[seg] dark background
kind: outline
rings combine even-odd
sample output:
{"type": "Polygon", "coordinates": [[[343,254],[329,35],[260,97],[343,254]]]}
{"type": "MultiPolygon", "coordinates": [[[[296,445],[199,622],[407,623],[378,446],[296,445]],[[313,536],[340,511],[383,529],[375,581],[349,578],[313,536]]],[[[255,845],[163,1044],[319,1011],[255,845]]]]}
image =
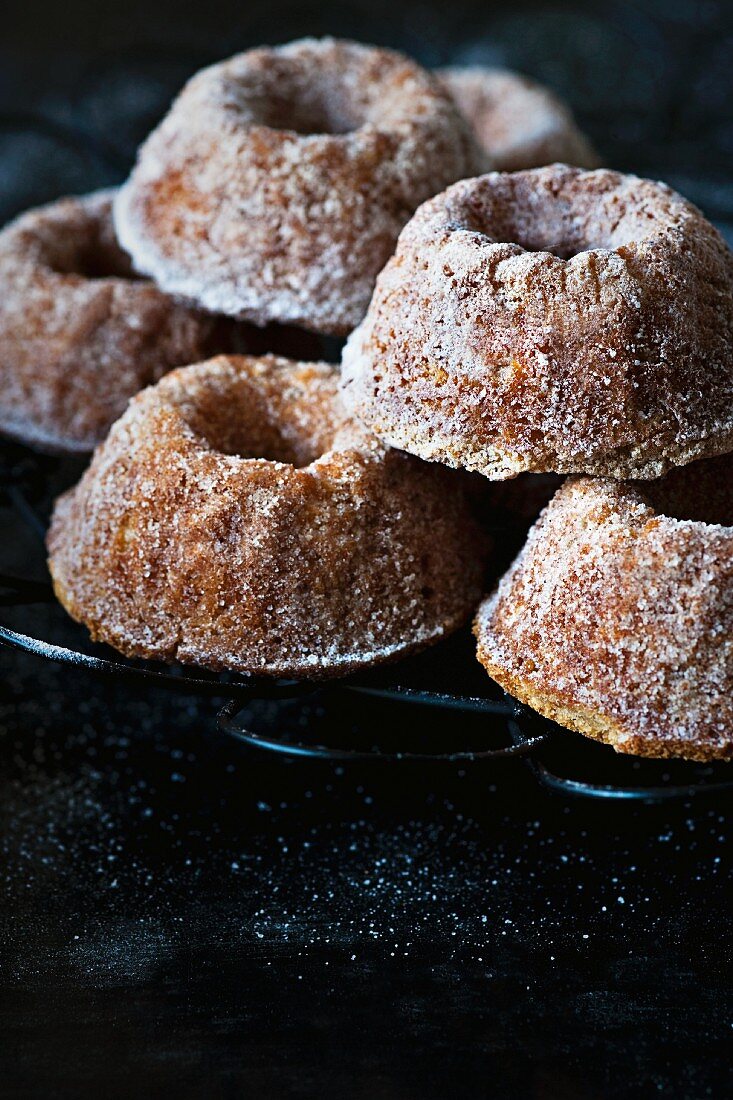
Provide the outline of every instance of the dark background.
{"type": "MultiPolygon", "coordinates": [[[[145,1096],[425,1098],[519,1096],[546,1098],[729,1096],[732,1023],[730,805],[721,796],[663,808],[588,804],[543,793],[522,764],[451,767],[350,767],[282,762],[246,750],[214,733],[214,704],[127,689],[4,651],[0,689],[0,784],[2,788],[4,898],[1,917],[0,1088],[7,1097],[145,1096]]],[[[544,80],[567,97],[609,165],[665,179],[691,197],[728,232],[733,219],[733,8],[720,2],[574,3],[242,3],[20,4],[4,6],[0,47],[0,221],[33,203],[123,179],[137,145],[185,78],[199,66],[246,46],[329,32],[402,47],[429,65],[460,61],[503,63],[544,80]]],[[[362,728],[417,727],[423,715],[354,702],[338,694],[299,704],[254,706],[251,721],[275,730],[328,726],[345,740],[362,728]]],[[[41,577],[42,555],[6,509],[0,511],[2,568],[41,577]]],[[[48,634],[65,630],[56,612],[39,610],[29,616],[6,612],[2,621],[48,634]]],[[[458,744],[478,731],[450,714],[444,728],[458,744]]],[[[57,487],[77,475],[72,463],[52,466],[57,487]]]]}
{"type": "Polygon", "coordinates": [[[85,133],[98,154],[76,157],[50,139],[9,133],[10,118],[0,130],[0,215],[8,216],[28,203],[123,178],[139,142],[158,119],[185,78],[202,65],[253,45],[286,41],[299,35],[333,33],[405,49],[426,65],[473,61],[506,65],[545,81],[568,99],[610,166],[663,178],[702,206],[711,217],[733,220],[733,5],[722,0],[648,0],[641,2],[538,3],[472,0],[365,0],[336,3],[211,0],[198,4],[161,0],[133,0],[125,4],[72,0],[59,4],[5,0],[0,48],[0,112],[39,112],[63,134],[68,127],[85,133]]]}

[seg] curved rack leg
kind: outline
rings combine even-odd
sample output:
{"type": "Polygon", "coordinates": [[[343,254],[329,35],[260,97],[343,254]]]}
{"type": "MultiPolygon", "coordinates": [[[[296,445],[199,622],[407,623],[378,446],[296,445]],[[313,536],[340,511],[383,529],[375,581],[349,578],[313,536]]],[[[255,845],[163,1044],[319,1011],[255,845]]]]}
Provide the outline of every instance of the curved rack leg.
{"type": "MultiPolygon", "coordinates": [[[[252,747],[288,756],[342,762],[430,762],[463,763],[524,757],[549,740],[551,734],[543,734],[533,737],[526,737],[520,732],[517,737],[512,736],[511,744],[495,749],[430,753],[333,748],[319,744],[306,744],[301,741],[290,741],[283,737],[267,737],[256,733],[236,720],[244,705],[241,700],[229,699],[217,714],[217,724],[220,731],[252,747]]],[[[497,714],[496,704],[488,700],[487,713],[497,714]]],[[[404,696],[401,701],[414,703],[422,701],[410,696],[404,696]]],[[[335,690],[351,690],[347,684],[335,690]]]]}

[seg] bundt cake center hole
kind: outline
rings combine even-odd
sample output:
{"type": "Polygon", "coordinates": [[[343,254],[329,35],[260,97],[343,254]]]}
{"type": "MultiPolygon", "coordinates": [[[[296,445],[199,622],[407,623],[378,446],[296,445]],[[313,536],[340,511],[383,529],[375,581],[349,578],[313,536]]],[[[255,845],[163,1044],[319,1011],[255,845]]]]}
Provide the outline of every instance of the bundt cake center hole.
{"type": "Polygon", "coordinates": [[[110,231],[105,233],[94,230],[82,240],[71,238],[58,241],[54,254],[49,259],[51,268],[58,274],[80,276],[91,280],[109,278],[122,278],[128,280],[136,280],[142,278],[134,272],[130,258],[119,246],[112,236],[110,231]]]}
{"type": "Polygon", "coordinates": [[[362,126],[363,120],[354,109],[347,96],[335,87],[305,86],[301,83],[288,87],[284,84],[248,102],[260,123],[273,130],[294,132],[302,136],[341,135],[350,133],[362,126]]]}
{"type": "Polygon", "coordinates": [[[488,203],[485,195],[479,195],[465,210],[465,227],[488,237],[492,242],[517,245],[528,253],[549,253],[564,261],[594,250],[614,250],[634,239],[633,227],[621,218],[612,230],[594,211],[555,196],[543,196],[540,202],[535,196],[520,194],[490,195],[488,203]]]}
{"type": "Polygon", "coordinates": [[[518,245],[526,252],[535,253],[548,253],[560,259],[567,261],[578,255],[596,249],[610,248],[609,243],[603,240],[582,237],[577,234],[577,227],[544,223],[533,224],[521,221],[517,224],[507,226],[506,242],[518,245]]]}
{"type": "Polygon", "coordinates": [[[310,465],[328,449],[329,439],[320,436],[307,421],[306,417],[294,414],[284,406],[279,405],[275,395],[240,385],[224,390],[198,391],[191,402],[181,409],[189,426],[211,451],[244,459],[262,460],[302,468],[310,465]]]}
{"type": "Polygon", "coordinates": [[[276,129],[293,131],[303,136],[332,135],[342,135],[352,132],[356,127],[352,121],[337,111],[322,104],[312,103],[291,104],[277,113],[271,125],[276,129]]]}
{"type": "Polygon", "coordinates": [[[532,241],[525,243],[518,240],[517,242],[525,251],[539,253],[549,253],[554,256],[563,260],[568,260],[588,249],[581,248],[565,247],[556,243],[545,243],[541,241],[532,241]]]}
{"type": "Polygon", "coordinates": [[[290,465],[297,468],[304,468],[320,457],[320,450],[313,445],[313,441],[296,437],[293,432],[287,433],[278,425],[265,421],[259,423],[249,422],[245,424],[238,423],[228,418],[221,418],[216,422],[210,422],[198,433],[204,438],[211,449],[230,456],[290,465]]]}
{"type": "Polygon", "coordinates": [[[120,278],[131,280],[141,278],[132,269],[130,261],[126,254],[119,249],[111,249],[92,248],[77,254],[73,267],[68,273],[84,276],[89,279],[120,278]]]}

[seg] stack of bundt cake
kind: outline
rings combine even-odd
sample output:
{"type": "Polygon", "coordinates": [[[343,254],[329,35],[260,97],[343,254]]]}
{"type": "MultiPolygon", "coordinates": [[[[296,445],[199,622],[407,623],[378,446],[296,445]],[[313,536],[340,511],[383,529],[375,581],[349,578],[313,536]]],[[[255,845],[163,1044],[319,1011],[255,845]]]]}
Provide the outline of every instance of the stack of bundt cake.
{"type": "Polygon", "coordinates": [[[63,201],[20,217],[0,234],[0,431],[43,449],[96,452],[80,482],[57,502],[48,538],[49,564],[58,598],[71,615],[125,654],[278,677],[329,678],[414,651],[474,618],[479,660],[501,687],[554,721],[630,753],[707,760],[733,757],[733,255],[704,215],[665,185],[603,169],[564,105],[544,89],[508,72],[479,69],[428,71],[397,53],[331,38],[245,53],[195,75],[142,147],[130,179],[116,192],[63,201]],[[555,491],[515,562],[493,588],[486,578],[487,539],[475,513],[500,498],[523,516],[555,491]],[[264,354],[254,326],[296,326],[294,359],[264,354]],[[347,337],[341,369],[309,358],[307,333],[347,337]],[[468,472],[495,483],[517,478],[516,488],[482,494],[468,472]]]}

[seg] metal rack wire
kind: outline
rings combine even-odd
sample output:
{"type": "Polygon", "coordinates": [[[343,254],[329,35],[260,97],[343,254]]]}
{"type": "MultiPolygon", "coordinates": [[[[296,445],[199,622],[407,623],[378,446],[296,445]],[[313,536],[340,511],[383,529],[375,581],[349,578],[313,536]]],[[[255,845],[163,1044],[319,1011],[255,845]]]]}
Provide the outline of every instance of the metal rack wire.
{"type": "MultiPolygon", "coordinates": [[[[733,789],[733,777],[727,765],[706,766],[682,762],[641,761],[616,755],[612,750],[560,729],[504,694],[485,676],[472,656],[469,639],[460,636],[416,658],[329,683],[278,681],[227,675],[220,676],[178,667],[169,668],[113,655],[86,642],[81,628],[72,628],[56,601],[49,581],[0,573],[0,607],[23,613],[40,604],[57,609],[62,634],[74,629],[79,644],[68,645],[0,624],[0,645],[86,673],[106,677],[119,685],[186,694],[218,701],[217,729],[253,750],[302,759],[352,765],[378,763],[391,766],[431,763],[489,768],[494,772],[513,766],[526,766],[540,786],[563,795],[620,802],[655,803],[693,798],[733,789]],[[256,730],[249,705],[254,701],[302,701],[339,695],[382,701],[388,707],[411,707],[410,726],[420,728],[419,714],[427,707],[444,715],[448,746],[429,751],[389,742],[365,747],[326,744],[292,737],[292,722],[284,721],[274,734],[256,730]],[[479,720],[486,739],[476,748],[457,747],[469,716],[479,720]]],[[[25,526],[42,552],[49,498],[47,481],[55,460],[35,456],[14,444],[0,447],[0,502],[10,513],[13,523],[25,526]]]]}

